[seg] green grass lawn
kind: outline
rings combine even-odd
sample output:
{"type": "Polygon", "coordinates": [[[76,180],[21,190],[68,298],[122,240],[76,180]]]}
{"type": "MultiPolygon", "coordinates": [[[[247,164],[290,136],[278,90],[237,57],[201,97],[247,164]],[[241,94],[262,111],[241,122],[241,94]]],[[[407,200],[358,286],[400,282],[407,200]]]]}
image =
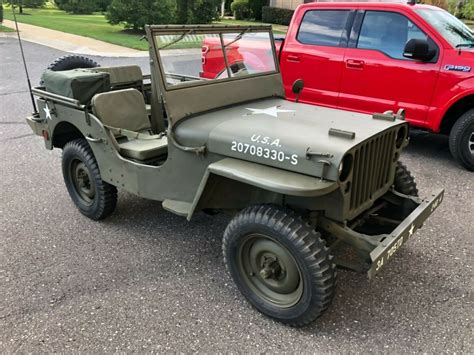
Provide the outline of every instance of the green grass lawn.
{"type": "MultiPolygon", "coordinates": [[[[97,13],[92,15],[72,15],[60,10],[52,9],[24,9],[24,15],[17,15],[17,20],[20,22],[74,34],[92,38],[127,47],[142,50],[148,50],[147,41],[139,41],[142,35],[125,30],[122,25],[110,25],[102,14],[97,13]]],[[[240,21],[224,19],[215,23],[243,25],[254,25],[259,23],[248,21],[240,21]]],[[[274,32],[280,34],[286,33],[287,27],[279,25],[273,25],[274,32]]],[[[13,16],[11,12],[11,8],[5,8],[4,15],[6,19],[13,20],[13,16]]]]}
{"type": "MultiPolygon", "coordinates": [[[[142,34],[138,34],[125,30],[122,25],[110,25],[102,14],[84,15],[72,15],[60,10],[50,9],[25,9],[23,15],[17,15],[17,20],[20,22],[43,27],[92,38],[115,44],[121,45],[126,47],[143,50],[148,50],[147,41],[140,41],[142,34]]],[[[11,9],[5,8],[4,15],[5,19],[13,20],[11,9]]]]}
{"type": "Polygon", "coordinates": [[[14,32],[14,29],[9,28],[2,25],[0,25],[0,32],[14,32]]]}

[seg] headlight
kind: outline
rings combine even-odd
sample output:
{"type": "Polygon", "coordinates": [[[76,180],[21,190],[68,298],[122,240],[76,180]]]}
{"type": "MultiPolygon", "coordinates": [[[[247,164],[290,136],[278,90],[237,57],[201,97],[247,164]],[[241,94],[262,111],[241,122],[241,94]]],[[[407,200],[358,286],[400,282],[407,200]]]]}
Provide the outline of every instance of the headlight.
{"type": "Polygon", "coordinates": [[[339,175],[339,179],[341,182],[345,182],[349,176],[352,170],[353,158],[352,154],[346,154],[343,158],[338,168],[339,175]]]}

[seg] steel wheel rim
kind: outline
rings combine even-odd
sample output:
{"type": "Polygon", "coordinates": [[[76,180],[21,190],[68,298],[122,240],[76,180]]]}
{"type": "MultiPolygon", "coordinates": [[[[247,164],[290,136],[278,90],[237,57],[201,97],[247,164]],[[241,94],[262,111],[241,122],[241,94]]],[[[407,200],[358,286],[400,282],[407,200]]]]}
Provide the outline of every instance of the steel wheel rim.
{"type": "Polygon", "coordinates": [[[88,168],[82,161],[76,159],[72,161],[70,167],[70,171],[74,188],[77,194],[85,204],[90,205],[92,204],[95,196],[95,187],[88,168]]]}
{"type": "Polygon", "coordinates": [[[468,141],[468,147],[471,155],[474,155],[474,132],[472,132],[468,141]]]}
{"type": "Polygon", "coordinates": [[[243,240],[238,251],[238,267],[245,284],[260,298],[280,308],[287,308],[295,305],[300,300],[303,293],[303,280],[300,269],[294,258],[288,249],[274,239],[266,235],[260,234],[249,234],[243,240]]]}

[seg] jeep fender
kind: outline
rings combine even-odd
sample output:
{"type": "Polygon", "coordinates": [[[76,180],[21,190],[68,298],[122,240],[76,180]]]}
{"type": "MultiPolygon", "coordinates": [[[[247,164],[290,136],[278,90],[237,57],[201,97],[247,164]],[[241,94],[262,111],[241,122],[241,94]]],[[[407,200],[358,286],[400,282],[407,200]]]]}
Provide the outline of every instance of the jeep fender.
{"type": "Polygon", "coordinates": [[[338,183],[333,181],[329,181],[263,165],[232,158],[226,158],[209,165],[201,181],[186,219],[190,220],[194,212],[206,206],[201,206],[201,202],[205,199],[206,195],[212,194],[212,188],[208,189],[210,180],[212,176],[216,176],[235,181],[269,192],[285,196],[312,197],[324,195],[330,193],[338,188],[338,183]]]}

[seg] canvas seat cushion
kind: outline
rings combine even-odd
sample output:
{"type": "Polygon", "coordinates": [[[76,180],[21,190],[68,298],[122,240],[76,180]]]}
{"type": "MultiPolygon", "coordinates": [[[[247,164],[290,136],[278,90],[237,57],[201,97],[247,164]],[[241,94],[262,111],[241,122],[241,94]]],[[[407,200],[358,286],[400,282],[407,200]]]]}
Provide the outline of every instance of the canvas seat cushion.
{"type": "Polygon", "coordinates": [[[98,94],[92,100],[93,113],[102,121],[104,125],[118,128],[122,128],[131,131],[138,132],[151,129],[151,124],[149,120],[143,96],[137,89],[125,89],[98,94]]]}
{"type": "Polygon", "coordinates": [[[162,138],[150,140],[143,140],[137,139],[131,140],[127,140],[123,142],[119,142],[120,152],[123,156],[134,159],[142,161],[151,159],[167,153],[167,137],[162,137],[162,138]]]}
{"type": "Polygon", "coordinates": [[[143,80],[143,75],[141,69],[138,65],[125,65],[121,66],[101,67],[90,69],[97,72],[104,72],[109,74],[110,78],[110,84],[113,86],[119,85],[134,84],[138,83],[142,84],[143,80]]]}

